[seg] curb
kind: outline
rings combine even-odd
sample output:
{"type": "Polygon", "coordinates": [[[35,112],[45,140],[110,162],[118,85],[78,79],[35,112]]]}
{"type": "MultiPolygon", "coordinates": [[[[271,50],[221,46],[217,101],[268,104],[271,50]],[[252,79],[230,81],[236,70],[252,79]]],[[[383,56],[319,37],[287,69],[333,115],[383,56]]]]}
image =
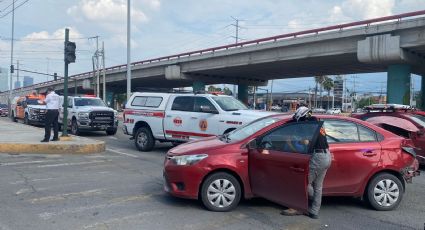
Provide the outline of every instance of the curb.
{"type": "Polygon", "coordinates": [[[101,153],[106,151],[105,142],[101,141],[97,141],[96,143],[84,144],[53,144],[45,143],[35,144],[29,143],[31,144],[19,143],[0,143],[0,153],[33,153],[56,154],[84,154],[101,153]]]}

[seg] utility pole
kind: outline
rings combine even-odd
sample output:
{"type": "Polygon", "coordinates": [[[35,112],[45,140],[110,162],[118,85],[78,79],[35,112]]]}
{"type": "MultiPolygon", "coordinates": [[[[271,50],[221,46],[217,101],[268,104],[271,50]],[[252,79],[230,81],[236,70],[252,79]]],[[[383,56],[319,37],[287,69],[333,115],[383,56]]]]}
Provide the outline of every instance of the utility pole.
{"type": "Polygon", "coordinates": [[[99,64],[99,47],[98,40],[99,36],[96,36],[96,54],[95,52],[96,60],[96,96],[99,97],[100,97],[100,85],[99,87],[100,82],[99,77],[100,79],[99,64]]]}
{"type": "MultiPolygon", "coordinates": [[[[273,104],[273,85],[274,81],[272,78],[271,84],[270,95],[270,99],[271,103],[270,104],[270,109],[273,104]]],[[[269,103],[268,101],[267,103],[269,103]]]]}
{"type": "Polygon", "coordinates": [[[131,6],[131,1],[129,0],[127,0],[127,96],[127,102],[130,98],[131,94],[131,68],[130,64],[131,60],[131,36],[131,13],[131,9],[130,4],[131,6]]]}
{"type": "MultiPolygon", "coordinates": [[[[239,22],[240,20],[236,18],[232,17],[231,17],[235,22],[235,24],[230,24],[234,26],[235,26],[235,43],[236,45],[239,41],[239,27],[240,29],[239,22]]],[[[236,84],[233,85],[233,90],[234,96],[236,99],[236,94],[237,88],[236,84]]]]}
{"type": "Polygon", "coordinates": [[[103,101],[107,102],[106,101],[106,78],[105,74],[106,75],[105,58],[105,54],[104,41],[102,41],[102,56],[103,72],[103,76],[102,80],[103,84],[102,83],[103,87],[103,101]]]}
{"type": "MultiPolygon", "coordinates": [[[[10,76],[9,81],[10,79],[9,90],[8,107],[8,111],[12,111],[11,105],[13,85],[12,86],[13,78],[14,68],[13,64],[14,44],[14,19],[15,5],[15,1],[13,0],[12,3],[12,24],[11,47],[11,51],[10,72],[10,76]]],[[[11,112],[9,112],[9,117],[12,118],[11,112]]]]}
{"type": "Polygon", "coordinates": [[[19,82],[19,60],[17,60],[17,69],[16,67],[17,74],[16,72],[17,76],[16,74],[17,78],[16,82],[19,82]]]}

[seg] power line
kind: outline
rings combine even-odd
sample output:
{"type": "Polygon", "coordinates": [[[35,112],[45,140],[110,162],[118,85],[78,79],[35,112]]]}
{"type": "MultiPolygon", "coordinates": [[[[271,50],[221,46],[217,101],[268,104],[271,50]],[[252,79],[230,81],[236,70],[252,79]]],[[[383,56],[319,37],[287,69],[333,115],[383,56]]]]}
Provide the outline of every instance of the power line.
{"type": "Polygon", "coordinates": [[[19,0],[13,0],[12,3],[11,3],[2,10],[0,10],[0,12],[2,12],[6,10],[11,6],[19,0]]]}
{"type": "Polygon", "coordinates": [[[30,0],[26,0],[19,5],[5,14],[0,16],[0,19],[5,17],[15,10],[17,9],[28,2],[30,0]]]}

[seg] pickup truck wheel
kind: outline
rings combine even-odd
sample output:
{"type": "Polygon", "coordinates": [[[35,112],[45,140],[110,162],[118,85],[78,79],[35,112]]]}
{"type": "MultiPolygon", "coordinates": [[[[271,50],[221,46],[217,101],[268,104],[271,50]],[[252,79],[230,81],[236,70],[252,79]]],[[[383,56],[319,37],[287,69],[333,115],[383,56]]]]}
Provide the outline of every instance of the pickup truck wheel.
{"type": "Polygon", "coordinates": [[[24,124],[29,125],[30,124],[29,120],[28,115],[29,114],[25,113],[24,122],[24,124]]]}
{"type": "Polygon", "coordinates": [[[72,120],[71,129],[71,133],[74,135],[79,135],[80,133],[80,132],[77,121],[74,119],[72,120]]]}
{"type": "Polygon", "coordinates": [[[146,127],[140,127],[137,131],[135,137],[135,144],[136,146],[139,151],[150,151],[154,148],[155,142],[155,140],[150,129],[146,127]]]}
{"type": "Polygon", "coordinates": [[[370,182],[367,188],[367,200],[371,206],[375,209],[379,211],[389,211],[397,208],[401,201],[404,193],[404,189],[402,184],[400,180],[395,176],[391,174],[385,173],[381,173],[374,177],[370,182]]]}
{"type": "Polygon", "coordinates": [[[106,130],[106,134],[109,135],[115,135],[117,132],[117,128],[109,128],[106,130]]]}
{"type": "Polygon", "coordinates": [[[200,197],[205,207],[209,210],[219,212],[224,212],[229,211],[235,208],[238,204],[241,198],[241,188],[240,184],[237,179],[233,176],[227,173],[223,172],[219,172],[211,175],[206,178],[202,185],[200,197]]]}

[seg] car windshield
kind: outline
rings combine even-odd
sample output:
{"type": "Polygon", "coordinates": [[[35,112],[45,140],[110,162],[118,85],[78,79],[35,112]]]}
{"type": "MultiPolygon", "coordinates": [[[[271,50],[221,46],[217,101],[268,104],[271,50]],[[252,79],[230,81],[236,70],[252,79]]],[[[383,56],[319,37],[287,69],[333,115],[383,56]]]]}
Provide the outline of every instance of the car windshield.
{"type": "Polygon", "coordinates": [[[27,98],[26,101],[27,105],[40,105],[42,104],[39,98],[27,98]]]}
{"type": "Polygon", "coordinates": [[[244,110],[248,109],[243,103],[236,99],[232,97],[222,97],[216,96],[211,98],[225,111],[229,111],[244,110]]]}
{"type": "Polygon", "coordinates": [[[75,98],[75,106],[105,106],[105,104],[101,99],[97,98],[75,98]]]}
{"type": "Polygon", "coordinates": [[[0,104],[0,108],[7,108],[7,105],[5,104],[0,104]]]}
{"type": "Polygon", "coordinates": [[[273,117],[268,117],[264,118],[258,119],[252,122],[233,131],[226,136],[227,141],[237,141],[242,140],[252,135],[262,129],[279,121],[280,119],[273,117]]]}
{"type": "Polygon", "coordinates": [[[423,127],[425,127],[425,116],[417,115],[408,115],[409,119],[410,118],[417,123],[423,127]]]}

